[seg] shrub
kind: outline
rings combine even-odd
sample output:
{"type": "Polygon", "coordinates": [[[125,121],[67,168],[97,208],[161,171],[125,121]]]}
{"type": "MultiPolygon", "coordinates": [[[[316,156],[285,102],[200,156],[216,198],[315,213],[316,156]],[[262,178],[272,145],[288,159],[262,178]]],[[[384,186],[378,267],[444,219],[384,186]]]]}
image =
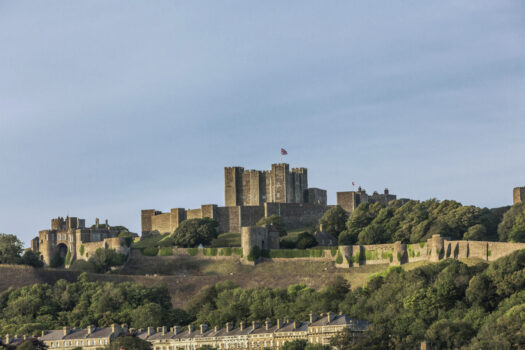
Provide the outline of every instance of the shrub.
{"type": "Polygon", "coordinates": [[[71,261],[71,254],[69,250],[68,248],[68,250],[65,257],[65,265],[68,266],[70,265],[71,261]]]}
{"type": "Polygon", "coordinates": [[[318,244],[315,238],[312,234],[307,232],[302,232],[298,237],[298,239],[296,243],[296,247],[299,249],[304,249],[311,248],[317,245],[318,244]]]}
{"type": "Polygon", "coordinates": [[[57,253],[55,254],[54,254],[50,261],[50,267],[57,268],[55,267],[60,267],[64,262],[63,257],[62,259],[58,253],[57,253]]]}
{"type": "Polygon", "coordinates": [[[100,248],[95,251],[95,253],[88,261],[94,264],[98,272],[102,273],[103,272],[109,271],[111,267],[123,265],[125,263],[127,256],[123,254],[118,253],[113,249],[104,249],[100,248]]]}
{"type": "MultiPolygon", "coordinates": [[[[217,256],[218,252],[218,249],[216,248],[203,248],[203,255],[206,256],[217,256]]],[[[230,254],[231,256],[231,253],[230,254]]]]}
{"type": "Polygon", "coordinates": [[[341,264],[343,263],[343,259],[342,255],[340,251],[337,251],[337,255],[336,262],[337,264],[341,264]]]}
{"type": "Polygon", "coordinates": [[[308,257],[319,258],[324,257],[324,250],[316,249],[296,250],[281,249],[277,250],[269,250],[269,258],[301,258],[308,257]]]}
{"type": "Polygon", "coordinates": [[[91,262],[83,260],[76,260],[71,264],[70,269],[74,271],[96,273],[97,271],[96,265],[91,262]]]}
{"type": "Polygon", "coordinates": [[[333,248],[329,251],[331,251],[331,256],[334,257],[335,257],[338,251],[338,249],[334,248],[333,248]]]}
{"type": "Polygon", "coordinates": [[[157,256],[159,249],[156,247],[149,247],[142,249],[142,251],[143,255],[148,256],[157,256]]]}
{"type": "Polygon", "coordinates": [[[170,247],[160,247],[158,251],[158,255],[161,256],[172,256],[173,254],[173,249],[170,247]]]}
{"type": "Polygon", "coordinates": [[[85,249],[84,245],[81,245],[79,251],[80,255],[83,256],[85,251],[85,249]]]}
{"type": "Polygon", "coordinates": [[[338,240],[338,244],[341,245],[354,245],[357,241],[357,236],[353,233],[349,231],[344,231],[340,233],[338,240]]]}
{"type": "Polygon", "coordinates": [[[261,249],[257,246],[255,246],[251,248],[247,258],[249,262],[250,261],[256,261],[260,256],[261,258],[261,249]]]}
{"type": "Polygon", "coordinates": [[[188,248],[187,251],[190,256],[194,256],[198,255],[198,248],[188,248]]]}
{"type": "Polygon", "coordinates": [[[288,239],[284,239],[280,241],[280,247],[283,249],[295,249],[296,247],[296,243],[293,241],[288,239]]]}

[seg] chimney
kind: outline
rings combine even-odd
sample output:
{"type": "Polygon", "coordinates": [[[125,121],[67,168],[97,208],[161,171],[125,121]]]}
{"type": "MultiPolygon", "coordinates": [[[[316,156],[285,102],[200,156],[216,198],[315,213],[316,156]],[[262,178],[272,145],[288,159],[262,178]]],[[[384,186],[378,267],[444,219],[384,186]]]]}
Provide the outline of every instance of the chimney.
{"type": "Polygon", "coordinates": [[[298,322],[297,321],[293,321],[293,329],[297,329],[298,327],[298,322]]]}
{"type": "Polygon", "coordinates": [[[150,336],[154,334],[155,334],[155,328],[153,327],[147,327],[147,335],[150,336]]]}
{"type": "Polygon", "coordinates": [[[254,329],[258,328],[259,325],[254,321],[252,321],[252,330],[256,330],[254,329]]]}
{"type": "Polygon", "coordinates": [[[127,333],[128,331],[128,325],[126,324],[121,324],[121,326],[120,326],[123,333],[127,333]]]}
{"type": "Polygon", "coordinates": [[[173,332],[174,334],[178,334],[181,330],[181,327],[179,326],[174,326],[173,328],[173,332]]]}
{"type": "Polygon", "coordinates": [[[218,332],[219,328],[218,326],[215,326],[214,329],[215,332],[218,332]]]}
{"type": "Polygon", "coordinates": [[[88,334],[92,334],[94,330],[95,327],[93,325],[89,325],[87,328],[87,330],[88,334]]]}
{"type": "Polygon", "coordinates": [[[41,332],[41,337],[44,337],[46,333],[45,329],[44,331],[43,329],[41,332]]]}
{"type": "Polygon", "coordinates": [[[323,224],[320,224],[319,229],[320,232],[324,232],[324,229],[323,224]]]}
{"type": "Polygon", "coordinates": [[[161,334],[164,336],[166,334],[167,328],[168,327],[164,326],[162,327],[161,328],[161,334]]]}
{"type": "Polygon", "coordinates": [[[201,324],[200,327],[200,333],[203,334],[207,331],[207,325],[205,324],[201,324]]]}
{"type": "Polygon", "coordinates": [[[332,322],[334,320],[334,316],[332,312],[328,312],[327,314],[328,322],[332,322]]]}
{"type": "Polygon", "coordinates": [[[191,333],[194,329],[193,325],[188,325],[188,334],[192,334],[191,333]]]}
{"type": "Polygon", "coordinates": [[[226,324],[226,332],[230,332],[232,329],[231,324],[232,323],[228,322],[226,324]]]}
{"type": "Polygon", "coordinates": [[[63,335],[66,336],[70,333],[70,328],[66,326],[64,327],[63,328],[63,335]]]}
{"type": "Polygon", "coordinates": [[[282,321],[279,319],[277,319],[277,329],[280,329],[282,326],[282,321]]]}
{"type": "Polygon", "coordinates": [[[244,328],[245,324],[242,320],[240,323],[240,330],[243,331],[245,327],[244,328]]]}
{"type": "Polygon", "coordinates": [[[10,343],[10,339],[11,341],[10,336],[9,334],[6,334],[5,341],[6,339],[6,343],[4,344],[9,345],[10,343]]]}
{"type": "Polygon", "coordinates": [[[312,323],[315,322],[318,318],[318,316],[312,312],[310,312],[309,316],[309,320],[311,324],[312,323]]]}
{"type": "Polygon", "coordinates": [[[118,332],[118,325],[114,323],[111,326],[112,333],[114,334],[118,332]]]}
{"type": "Polygon", "coordinates": [[[28,336],[27,335],[23,335],[23,340],[27,340],[28,336]]]}

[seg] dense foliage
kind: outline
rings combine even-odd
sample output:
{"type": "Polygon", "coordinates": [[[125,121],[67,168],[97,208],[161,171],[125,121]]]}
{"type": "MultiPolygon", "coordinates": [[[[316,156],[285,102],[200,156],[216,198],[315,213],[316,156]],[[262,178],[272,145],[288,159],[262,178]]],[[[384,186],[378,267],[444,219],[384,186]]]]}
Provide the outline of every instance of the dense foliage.
{"type": "Polygon", "coordinates": [[[6,291],[0,295],[0,334],[31,334],[43,329],[58,329],[65,325],[84,328],[92,324],[98,326],[108,326],[114,323],[126,323],[136,328],[187,323],[187,315],[183,310],[173,308],[168,290],[165,286],[154,286],[150,288],[129,282],[115,284],[108,282],[89,282],[86,274],[81,274],[77,282],[69,283],[64,280],[60,280],[53,285],[39,284],[6,291]]]}
{"type": "Polygon", "coordinates": [[[512,207],[504,214],[501,222],[498,226],[498,235],[500,240],[502,241],[525,242],[525,203],[517,203],[512,207]]]}
{"type": "Polygon", "coordinates": [[[325,213],[319,221],[319,224],[322,225],[322,230],[333,235],[336,239],[341,232],[345,230],[347,220],[349,216],[347,212],[338,205],[331,208],[327,211],[325,213]]]}
{"type": "Polygon", "coordinates": [[[471,266],[452,259],[406,271],[399,267],[393,268],[372,278],[365,287],[350,291],[344,280],[340,279],[335,280],[322,290],[316,291],[303,285],[292,285],[288,289],[272,288],[242,289],[230,282],[223,282],[203,290],[191,302],[188,310],[196,319],[195,324],[223,325],[226,321],[257,320],[283,318],[307,320],[309,312],[340,311],[350,316],[369,321],[373,324],[359,344],[351,345],[342,337],[337,345],[344,349],[398,349],[417,348],[422,340],[427,340],[440,349],[459,348],[472,349],[487,348],[518,349],[525,347],[525,320],[525,249],[500,259],[490,265],[483,263],[471,266]]]}
{"type": "Polygon", "coordinates": [[[208,245],[218,234],[217,230],[218,224],[216,221],[209,218],[205,218],[201,219],[194,219],[184,220],[175,231],[172,236],[172,244],[183,247],[195,247],[200,244],[204,245],[208,245]]]}
{"type": "Polygon", "coordinates": [[[279,232],[280,236],[285,236],[287,233],[286,229],[285,231],[285,226],[283,222],[281,217],[277,215],[272,215],[270,216],[261,218],[257,223],[257,226],[262,226],[269,225],[279,232]]]}
{"type": "MultiPolygon", "coordinates": [[[[380,203],[362,203],[353,211],[346,223],[346,229],[339,236],[339,245],[388,243],[399,241],[406,243],[415,243],[424,241],[434,234],[438,234],[452,239],[497,240],[498,224],[501,220],[503,210],[499,209],[490,210],[486,208],[480,208],[473,206],[464,206],[457,202],[448,200],[442,201],[433,199],[422,202],[411,200],[403,204],[401,201],[393,201],[387,206],[380,203]]],[[[519,224],[522,219],[518,216],[509,226],[524,227],[519,224]]],[[[515,232],[519,228],[509,229],[515,232]]],[[[516,237],[521,237],[520,234],[515,234],[516,237]]]]}
{"type": "Polygon", "coordinates": [[[18,264],[29,265],[35,267],[43,267],[43,261],[41,255],[30,250],[23,251],[23,244],[15,235],[7,234],[0,233],[0,264],[18,264]]]}
{"type": "Polygon", "coordinates": [[[72,270],[88,272],[101,273],[107,272],[113,267],[120,266],[124,264],[128,255],[118,253],[113,249],[107,249],[98,248],[88,261],[80,260],[76,260],[71,266],[72,270]]]}
{"type": "Polygon", "coordinates": [[[123,349],[128,350],[151,350],[152,348],[151,343],[147,341],[132,335],[127,335],[129,336],[120,337],[113,341],[112,341],[110,345],[105,348],[108,350],[119,350],[123,349]]]}

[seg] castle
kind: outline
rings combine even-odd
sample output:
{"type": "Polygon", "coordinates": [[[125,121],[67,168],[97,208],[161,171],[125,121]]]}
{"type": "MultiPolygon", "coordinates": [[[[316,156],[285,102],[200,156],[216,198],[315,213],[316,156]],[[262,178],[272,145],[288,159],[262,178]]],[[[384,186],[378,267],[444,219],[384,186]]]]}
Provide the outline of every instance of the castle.
{"type": "Polygon", "coordinates": [[[80,219],[76,217],[67,217],[66,219],[59,217],[51,220],[51,229],[39,231],[39,236],[35,238],[31,241],[31,249],[41,253],[45,263],[49,265],[52,259],[57,255],[64,261],[69,252],[70,262],[66,261],[66,265],[75,260],[88,260],[89,256],[93,255],[98,248],[106,248],[115,249],[118,253],[127,254],[129,249],[125,244],[125,239],[118,237],[119,229],[109,226],[107,220],[102,226],[97,218],[95,225],[89,228],[85,226],[85,219],[80,219]]]}
{"type": "MultiPolygon", "coordinates": [[[[397,199],[397,195],[390,194],[388,189],[385,189],[383,194],[379,194],[378,192],[374,191],[372,195],[368,195],[365,190],[359,187],[357,191],[353,191],[337,192],[337,204],[342,208],[349,213],[351,213],[362,203],[374,203],[378,202],[386,205],[390,202],[397,199]]],[[[403,202],[403,203],[407,202],[409,199],[404,198],[399,200],[403,202]]]]}
{"type": "Polygon", "coordinates": [[[262,218],[278,214],[287,228],[292,229],[316,224],[328,208],[326,190],[308,187],[307,168],[289,168],[289,164],[281,163],[272,165],[271,170],[266,171],[252,170],[245,170],[241,167],[225,167],[224,172],[225,206],[219,206],[215,204],[205,204],[196,209],[173,208],[169,213],[163,213],[154,209],[141,210],[142,233],[173,233],[183,220],[208,217],[215,220],[219,223],[218,232],[233,232],[240,233],[243,226],[253,226],[262,218]]]}

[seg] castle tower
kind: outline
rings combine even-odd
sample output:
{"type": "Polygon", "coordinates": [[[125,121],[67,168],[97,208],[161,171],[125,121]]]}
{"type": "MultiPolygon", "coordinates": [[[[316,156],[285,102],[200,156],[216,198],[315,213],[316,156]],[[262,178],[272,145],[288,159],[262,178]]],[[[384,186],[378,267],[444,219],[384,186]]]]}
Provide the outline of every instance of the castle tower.
{"type": "Polygon", "coordinates": [[[225,206],[235,206],[242,205],[243,201],[242,190],[243,186],[243,182],[242,175],[245,169],[241,167],[225,167],[225,206]]]}
{"type": "Polygon", "coordinates": [[[525,201],[525,187],[517,187],[513,189],[513,204],[520,203],[524,203],[525,201]]]}

